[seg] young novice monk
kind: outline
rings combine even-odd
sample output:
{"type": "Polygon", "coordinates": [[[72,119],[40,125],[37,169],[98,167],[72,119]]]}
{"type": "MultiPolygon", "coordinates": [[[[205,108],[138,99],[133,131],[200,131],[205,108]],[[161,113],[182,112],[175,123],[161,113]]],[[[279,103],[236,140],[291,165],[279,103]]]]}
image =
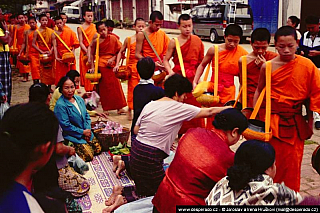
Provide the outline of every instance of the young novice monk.
{"type": "MultiPolygon", "coordinates": [[[[251,38],[251,44],[253,51],[246,56],[247,68],[247,107],[253,107],[253,97],[257,87],[260,73],[260,69],[263,63],[267,61],[272,59],[277,56],[277,53],[269,51],[267,51],[270,41],[271,36],[269,31],[265,28],[258,28],[253,31],[251,38]]],[[[242,71],[242,58],[240,58],[239,63],[240,75],[242,74],[241,69],[242,71]]],[[[242,81],[239,82],[242,84],[242,81]]]]}
{"type": "MultiPolygon", "coordinates": [[[[271,126],[273,137],[269,143],[275,148],[276,156],[277,173],[273,181],[279,183],[284,182],[286,186],[296,191],[300,190],[301,165],[305,140],[311,137],[312,133],[312,122],[307,123],[302,114],[302,104],[308,100],[310,110],[320,113],[320,73],[316,66],[308,59],[295,54],[297,47],[297,37],[295,29],[289,26],[283,26],[276,31],[275,38],[275,45],[279,55],[271,60],[272,71],[271,78],[271,126]]],[[[262,90],[265,86],[265,80],[266,64],[262,66],[257,90],[254,96],[254,105],[262,90]]]]}
{"type": "MultiPolygon", "coordinates": [[[[243,33],[241,27],[235,24],[231,24],[226,28],[224,38],[226,42],[218,45],[219,51],[219,62],[218,69],[219,73],[218,82],[218,94],[220,101],[219,106],[223,106],[227,102],[235,99],[235,90],[234,77],[239,75],[238,62],[241,56],[248,54],[246,50],[239,45],[239,43],[243,33]]],[[[194,89],[196,87],[203,72],[205,67],[212,61],[212,73],[214,73],[214,60],[215,46],[210,47],[201,63],[198,67],[194,78],[193,85],[194,89]]],[[[212,128],[212,118],[207,121],[207,128],[212,128]]],[[[214,74],[212,74],[211,81],[214,82],[214,74]]]]}
{"type": "Polygon", "coordinates": [[[94,36],[93,40],[90,45],[89,50],[90,54],[89,61],[92,67],[91,71],[92,73],[94,69],[94,65],[93,61],[95,56],[97,42],[99,42],[99,70],[101,73],[101,77],[99,85],[100,98],[103,110],[108,114],[107,110],[113,110],[117,109],[117,113],[121,114],[125,112],[122,108],[126,106],[126,102],[120,82],[115,76],[113,69],[117,55],[121,48],[121,44],[119,40],[115,37],[108,34],[106,26],[103,22],[96,22],[97,33],[98,32],[101,38],[97,39],[97,35],[94,36]]]}
{"type": "MultiPolygon", "coordinates": [[[[200,38],[196,35],[192,35],[193,27],[192,21],[191,17],[187,14],[182,14],[178,19],[178,23],[181,34],[178,37],[178,39],[181,51],[183,63],[184,65],[186,76],[191,83],[193,82],[197,68],[203,59],[204,55],[204,46],[200,38]]],[[[175,73],[182,74],[180,63],[178,58],[178,54],[176,48],[176,43],[175,39],[172,39],[169,44],[168,49],[166,55],[164,59],[164,66],[167,72],[171,75],[175,73]],[[168,61],[172,58],[174,65],[172,69],[168,61]]],[[[190,128],[200,127],[204,127],[204,123],[203,119],[199,118],[184,122],[178,134],[183,134],[190,128]]],[[[196,106],[201,107],[201,104],[197,102],[193,95],[188,92],[186,101],[184,102],[196,106]]]]}
{"type": "MultiPolygon", "coordinates": [[[[140,78],[137,69],[137,64],[138,60],[135,58],[136,40],[136,35],[140,32],[145,28],[145,21],[141,18],[137,18],[133,26],[136,32],[136,34],[130,37],[130,51],[129,62],[127,66],[131,73],[130,77],[128,81],[128,91],[127,95],[128,111],[128,119],[132,121],[132,116],[131,112],[133,109],[133,91],[135,87],[139,82],[140,78]]],[[[116,72],[119,70],[119,63],[128,46],[129,37],[127,38],[126,38],[117,56],[116,62],[116,66],[114,67],[113,71],[116,72]]]]}
{"type": "MultiPolygon", "coordinates": [[[[52,38],[51,34],[53,33],[53,30],[47,27],[48,19],[46,15],[42,13],[39,18],[41,26],[40,25],[39,29],[34,32],[34,38],[33,36],[32,46],[41,54],[48,54],[48,58],[53,56],[52,38]]],[[[45,84],[49,86],[50,89],[53,83],[54,85],[55,78],[53,66],[47,66],[41,63],[40,64],[40,81],[45,84]]],[[[51,61],[50,64],[54,64],[54,60],[51,61]]]]}
{"type": "Polygon", "coordinates": [[[34,83],[39,83],[40,75],[40,69],[39,52],[32,46],[33,36],[34,38],[34,33],[37,28],[37,23],[35,17],[30,17],[28,22],[29,22],[30,29],[25,31],[24,36],[24,42],[21,47],[21,49],[18,56],[20,56],[24,50],[25,52],[28,47],[28,58],[30,59],[30,63],[32,78],[34,83]]]}
{"type": "Polygon", "coordinates": [[[87,92],[93,91],[94,86],[89,80],[85,78],[85,74],[87,73],[88,68],[84,59],[84,57],[89,55],[88,50],[88,48],[92,40],[94,35],[96,34],[96,30],[95,25],[91,22],[93,22],[93,12],[88,10],[84,12],[84,16],[83,17],[85,21],[82,25],[77,28],[77,31],[81,50],[80,53],[80,67],[80,75],[81,77],[80,82],[81,86],[83,86],[87,92]]]}

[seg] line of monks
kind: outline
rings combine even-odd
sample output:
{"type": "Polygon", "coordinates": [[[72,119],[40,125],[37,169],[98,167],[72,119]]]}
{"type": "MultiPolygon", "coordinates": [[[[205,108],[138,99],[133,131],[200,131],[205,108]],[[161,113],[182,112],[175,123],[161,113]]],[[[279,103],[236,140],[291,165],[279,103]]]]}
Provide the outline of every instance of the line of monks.
{"type": "MultiPolygon", "coordinates": [[[[219,102],[216,106],[224,106],[228,101],[235,100],[236,88],[234,82],[234,77],[240,76],[243,62],[241,57],[246,55],[247,83],[247,107],[254,107],[261,92],[265,85],[265,62],[270,60],[272,65],[271,100],[272,105],[271,126],[273,136],[270,142],[274,147],[276,151],[277,174],[274,180],[278,182],[284,181],[286,185],[296,191],[300,190],[300,179],[304,140],[312,136],[312,120],[306,121],[302,114],[302,105],[313,111],[320,112],[320,75],[318,70],[310,60],[294,54],[297,48],[297,37],[294,29],[289,27],[283,27],[278,30],[275,36],[276,49],[279,54],[267,51],[270,41],[270,32],[264,28],[256,29],[251,37],[251,44],[253,51],[249,53],[239,45],[242,35],[242,30],[238,25],[232,24],[225,29],[225,42],[217,45],[217,52],[213,45],[204,55],[204,46],[200,38],[192,34],[193,29],[192,20],[189,15],[184,14],[179,17],[178,24],[181,34],[177,37],[178,45],[174,39],[170,40],[168,36],[160,29],[163,23],[163,15],[158,11],[152,11],[147,28],[145,20],[141,18],[136,19],[134,25],[135,35],[127,37],[122,44],[117,36],[111,32],[113,27],[102,22],[93,23],[93,14],[90,10],[84,13],[84,22],[77,30],[78,35],[65,25],[66,20],[61,17],[55,19],[56,30],[47,27],[48,18],[42,14],[39,19],[41,26],[37,29],[35,18],[29,18],[29,25],[25,24],[18,15],[19,24],[15,27],[17,34],[11,30],[11,35],[16,35],[16,45],[19,49],[19,57],[28,50],[30,61],[30,67],[17,62],[17,66],[22,75],[31,71],[33,80],[39,80],[48,85],[56,84],[70,69],[75,69],[75,59],[67,56],[80,46],[80,65],[81,85],[88,91],[96,90],[100,93],[102,107],[104,111],[117,109],[119,114],[123,112],[122,108],[127,105],[120,81],[115,76],[114,72],[118,72],[120,62],[124,59],[125,51],[130,51],[127,60],[127,68],[131,73],[128,83],[128,92],[127,99],[130,117],[133,106],[133,89],[140,81],[136,66],[138,59],[149,56],[154,59],[156,66],[155,71],[163,71],[170,75],[174,73],[183,74],[176,47],[180,46],[186,76],[195,88],[199,82],[206,67],[211,64],[213,74],[215,70],[215,55],[218,54],[218,90],[219,102]],[[93,68],[97,45],[99,56],[98,67],[102,77],[96,88],[84,75],[93,68]],[[169,62],[171,58],[174,65],[173,69],[169,62]]],[[[183,124],[179,134],[182,134],[192,127],[200,127],[213,128],[210,119],[206,123],[201,119],[195,119],[183,124]]],[[[190,93],[185,102],[192,105],[201,106],[190,93]]],[[[260,112],[260,119],[265,121],[263,108],[260,112]]],[[[162,86],[163,81],[155,81],[155,85],[162,86]]],[[[214,82],[214,74],[209,81],[214,82]]]]}

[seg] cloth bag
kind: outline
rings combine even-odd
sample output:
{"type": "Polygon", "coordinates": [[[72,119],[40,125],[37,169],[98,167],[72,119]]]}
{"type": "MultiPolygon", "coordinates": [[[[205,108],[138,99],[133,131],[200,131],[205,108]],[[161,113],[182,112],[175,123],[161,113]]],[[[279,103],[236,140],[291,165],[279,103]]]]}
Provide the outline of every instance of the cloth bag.
{"type": "Polygon", "coordinates": [[[0,119],[2,119],[2,116],[3,118],[5,111],[6,113],[7,108],[8,110],[10,106],[9,106],[8,102],[4,102],[6,103],[1,103],[0,106],[0,119]]]}
{"type": "Polygon", "coordinates": [[[87,110],[91,111],[97,109],[98,107],[98,102],[99,104],[100,97],[97,92],[93,91],[90,97],[85,99],[85,102],[87,110]]]}
{"type": "Polygon", "coordinates": [[[76,154],[68,158],[68,162],[74,169],[74,170],[80,174],[84,175],[89,169],[89,168],[85,161],[82,159],[76,154]]]}

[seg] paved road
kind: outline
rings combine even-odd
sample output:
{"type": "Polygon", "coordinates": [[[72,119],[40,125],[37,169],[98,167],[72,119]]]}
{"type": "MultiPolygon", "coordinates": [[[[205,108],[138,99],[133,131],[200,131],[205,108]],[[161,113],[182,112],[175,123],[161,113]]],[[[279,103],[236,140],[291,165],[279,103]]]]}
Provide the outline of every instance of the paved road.
{"type": "MultiPolygon", "coordinates": [[[[301,195],[312,195],[317,196],[320,192],[320,177],[312,167],[311,164],[311,158],[313,151],[317,146],[317,145],[320,141],[320,130],[314,130],[315,133],[311,139],[314,143],[306,145],[305,146],[302,165],[301,184],[301,195]]],[[[12,105],[14,104],[26,102],[28,101],[28,90],[32,82],[21,82],[16,71],[13,74],[13,86],[12,105]]],[[[126,115],[117,115],[116,111],[111,111],[109,118],[120,123],[121,124],[126,127],[131,127],[131,121],[128,121],[126,115]]],[[[125,30],[115,29],[114,33],[120,36],[120,40],[123,41],[125,37],[133,35],[135,31],[129,30],[125,30]]],[[[204,40],[205,51],[213,44],[204,40]]],[[[126,96],[127,90],[127,83],[122,83],[123,90],[126,96]]],[[[244,43],[243,47],[249,52],[251,51],[250,45],[244,43]]],[[[78,25],[74,24],[68,24],[75,32],[78,25]]],[[[232,147],[233,150],[236,150],[241,143],[241,141],[232,147]]],[[[79,49],[77,49],[76,54],[77,61],[79,57],[79,49]]],[[[170,38],[177,36],[176,34],[168,34],[170,38]]],[[[98,111],[102,112],[101,105],[98,109],[98,111]]],[[[274,48],[270,48],[271,51],[274,51],[274,48]]],[[[98,118],[92,118],[92,120],[96,120],[98,118]]]]}

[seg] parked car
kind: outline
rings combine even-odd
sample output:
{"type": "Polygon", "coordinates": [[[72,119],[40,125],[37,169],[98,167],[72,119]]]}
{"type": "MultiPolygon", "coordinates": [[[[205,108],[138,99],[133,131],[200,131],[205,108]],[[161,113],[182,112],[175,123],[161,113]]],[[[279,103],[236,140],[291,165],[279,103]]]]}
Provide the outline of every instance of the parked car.
{"type": "Polygon", "coordinates": [[[247,4],[240,3],[239,1],[218,1],[210,4],[200,5],[195,7],[191,9],[190,15],[193,21],[193,33],[201,37],[209,37],[211,42],[216,42],[224,36],[224,31],[228,24],[238,24],[242,28],[243,32],[243,40],[246,40],[246,37],[250,37],[253,30],[253,17],[251,7],[247,4]]]}
{"type": "Polygon", "coordinates": [[[80,9],[79,7],[71,6],[64,6],[62,10],[63,11],[61,12],[66,14],[68,18],[67,22],[75,22],[80,23],[81,19],[81,14],[80,9]]]}

